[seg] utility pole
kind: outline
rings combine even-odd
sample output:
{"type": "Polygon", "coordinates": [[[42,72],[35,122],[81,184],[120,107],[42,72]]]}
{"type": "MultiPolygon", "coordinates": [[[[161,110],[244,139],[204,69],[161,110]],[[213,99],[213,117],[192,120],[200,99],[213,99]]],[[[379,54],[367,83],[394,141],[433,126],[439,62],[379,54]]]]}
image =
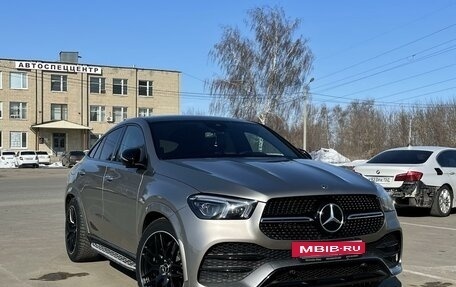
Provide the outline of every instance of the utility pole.
{"type": "Polygon", "coordinates": [[[309,84],[314,81],[314,78],[311,78],[304,88],[304,99],[303,118],[303,150],[306,150],[307,148],[306,141],[307,143],[307,106],[308,96],[309,84]]]}
{"type": "Polygon", "coordinates": [[[409,124],[409,128],[408,143],[409,148],[412,144],[411,145],[412,137],[412,118],[410,118],[409,124]]]}

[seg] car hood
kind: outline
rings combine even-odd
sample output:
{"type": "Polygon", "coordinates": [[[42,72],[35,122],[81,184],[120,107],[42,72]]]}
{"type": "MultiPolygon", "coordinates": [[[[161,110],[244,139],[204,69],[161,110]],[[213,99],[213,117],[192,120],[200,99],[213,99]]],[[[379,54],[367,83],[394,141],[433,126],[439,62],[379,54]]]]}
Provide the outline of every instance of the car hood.
{"type": "Polygon", "coordinates": [[[164,161],[158,173],[182,182],[203,193],[220,194],[239,197],[250,198],[266,202],[269,198],[306,195],[316,195],[332,193],[376,193],[376,186],[358,174],[348,170],[313,160],[276,158],[272,159],[258,158],[237,158],[235,159],[188,159],[164,161]]]}

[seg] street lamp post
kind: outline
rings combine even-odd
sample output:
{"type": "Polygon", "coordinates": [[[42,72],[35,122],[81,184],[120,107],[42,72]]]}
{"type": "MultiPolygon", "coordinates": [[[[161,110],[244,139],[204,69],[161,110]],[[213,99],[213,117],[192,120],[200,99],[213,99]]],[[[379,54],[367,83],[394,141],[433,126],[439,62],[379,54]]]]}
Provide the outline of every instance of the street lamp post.
{"type": "Polygon", "coordinates": [[[307,104],[308,96],[309,84],[314,81],[314,78],[311,78],[304,88],[304,99],[303,118],[303,150],[306,150],[307,148],[306,142],[307,140],[307,104]]]}

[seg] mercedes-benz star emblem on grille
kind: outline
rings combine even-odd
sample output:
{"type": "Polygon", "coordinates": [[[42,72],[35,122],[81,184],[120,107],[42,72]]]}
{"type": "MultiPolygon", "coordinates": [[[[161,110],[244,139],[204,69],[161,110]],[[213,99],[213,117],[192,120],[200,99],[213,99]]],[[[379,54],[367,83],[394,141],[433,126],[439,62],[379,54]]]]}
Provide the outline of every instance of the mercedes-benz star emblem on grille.
{"type": "Polygon", "coordinates": [[[321,225],[324,230],[328,232],[333,233],[337,232],[343,226],[344,222],[344,215],[342,210],[338,205],[333,203],[331,203],[324,205],[318,212],[319,216],[319,220],[321,225]]]}

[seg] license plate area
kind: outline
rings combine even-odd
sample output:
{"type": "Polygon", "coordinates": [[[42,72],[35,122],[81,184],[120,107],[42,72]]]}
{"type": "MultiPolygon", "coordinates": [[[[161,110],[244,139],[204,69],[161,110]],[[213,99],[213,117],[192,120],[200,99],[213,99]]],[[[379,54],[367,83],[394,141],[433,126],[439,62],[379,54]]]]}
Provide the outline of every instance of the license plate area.
{"type": "Polygon", "coordinates": [[[373,182],[381,184],[382,183],[391,183],[393,181],[393,177],[389,176],[367,176],[366,178],[373,182]]]}
{"type": "Polygon", "coordinates": [[[325,259],[325,260],[357,257],[363,255],[366,251],[365,241],[357,240],[355,241],[336,241],[326,242],[310,241],[292,242],[292,258],[299,258],[305,260],[310,260],[312,261],[325,259]]]}

